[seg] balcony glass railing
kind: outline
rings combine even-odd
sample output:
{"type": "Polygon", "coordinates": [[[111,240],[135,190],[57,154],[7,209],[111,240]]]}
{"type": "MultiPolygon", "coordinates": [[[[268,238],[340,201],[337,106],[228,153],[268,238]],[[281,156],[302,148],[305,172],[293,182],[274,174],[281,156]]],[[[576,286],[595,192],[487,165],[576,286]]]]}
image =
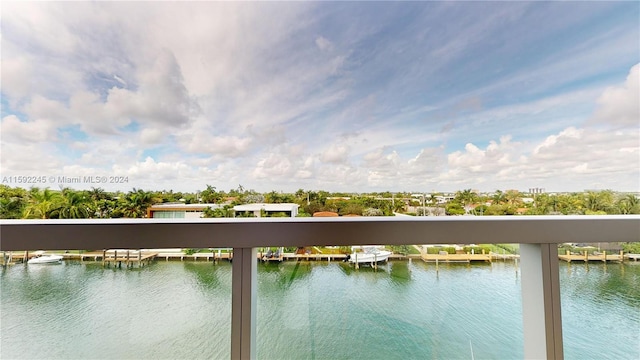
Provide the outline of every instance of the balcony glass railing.
{"type": "Polygon", "coordinates": [[[263,359],[300,358],[337,359],[384,359],[395,358],[422,359],[445,358],[492,358],[498,354],[503,358],[523,358],[522,313],[518,267],[514,258],[499,256],[454,252],[452,248],[433,248],[445,252],[449,250],[452,254],[423,257],[416,246],[395,246],[396,250],[409,249],[409,254],[394,254],[391,260],[374,263],[363,261],[357,270],[354,264],[340,258],[330,258],[331,249],[314,247],[308,262],[305,255],[299,255],[299,261],[280,261],[269,257],[258,264],[257,357],[263,359]]]}
{"type": "MultiPolygon", "coordinates": [[[[183,310],[200,307],[179,296],[180,284],[170,283],[156,286],[157,294],[149,294],[149,306],[139,308],[129,315],[143,320],[154,306],[169,307],[176,303],[183,305],[173,309],[185,323],[204,317],[215,317],[220,324],[196,330],[210,334],[211,338],[230,337],[228,350],[220,349],[213,350],[200,343],[191,345],[202,347],[204,358],[229,353],[232,358],[267,358],[296,357],[296,341],[300,340],[305,351],[313,351],[310,356],[330,357],[336,345],[317,336],[318,329],[333,326],[345,343],[371,339],[375,349],[383,339],[394,334],[424,333],[404,348],[410,351],[431,345],[429,334],[451,329],[441,341],[459,345],[461,354],[502,354],[506,351],[514,351],[513,356],[563,358],[563,331],[560,292],[560,271],[566,271],[566,266],[558,263],[557,244],[567,242],[601,243],[639,241],[640,216],[578,216],[578,217],[404,218],[295,219],[99,220],[67,221],[2,221],[0,251],[27,250],[181,248],[233,248],[233,262],[210,272],[185,268],[197,288],[211,286],[226,287],[230,300],[207,298],[206,291],[202,293],[205,301],[221,305],[195,313],[183,310]],[[501,332],[487,332],[480,326],[467,328],[447,323],[446,317],[464,322],[476,319],[481,324],[485,312],[461,311],[446,304],[447,299],[466,298],[471,310],[485,295],[473,293],[465,294],[437,288],[450,275],[435,271],[432,264],[417,262],[393,262],[378,269],[387,273],[387,277],[368,277],[376,271],[365,267],[350,275],[345,274],[353,268],[334,264],[305,269],[303,264],[290,263],[279,266],[257,263],[259,251],[265,246],[284,247],[371,245],[382,244],[400,246],[408,242],[421,244],[458,243],[520,243],[520,258],[517,274],[514,266],[512,286],[508,289],[485,284],[495,301],[504,302],[505,315],[509,320],[502,333],[517,338],[508,348],[524,345],[522,350],[486,349],[477,334],[500,337],[501,332]],[[412,297],[424,297],[424,293],[403,291],[403,281],[418,282],[435,296],[424,300],[424,318],[412,316],[412,312],[401,305],[412,297]],[[381,323],[371,323],[359,328],[352,324],[362,312],[371,312],[373,301],[389,302],[380,307],[381,323]],[[285,341],[261,342],[271,323],[286,331],[278,335],[285,341]],[[381,284],[369,288],[371,294],[350,294],[351,286],[377,281],[381,284]],[[301,288],[295,276],[318,279],[301,288]],[[441,319],[439,328],[429,328],[428,322],[441,319]],[[332,291],[340,302],[330,306],[332,291]],[[385,289],[383,296],[372,296],[380,287],[385,289]],[[327,325],[322,316],[332,319],[335,325],[327,325]],[[334,275],[343,280],[331,281],[334,275]],[[167,300],[152,302],[165,296],[167,300]]],[[[144,337],[144,328],[158,324],[150,320],[150,325],[122,328],[113,331],[137,331],[137,342],[152,341],[144,337]]],[[[128,296],[146,296],[131,286],[114,298],[123,301],[128,296]]],[[[78,288],[68,287],[59,293],[71,299],[79,296],[78,288]]],[[[490,278],[461,266],[461,272],[471,271],[472,279],[490,278]]],[[[106,270],[108,276],[119,277],[123,272],[106,270]]],[[[6,345],[8,329],[3,328],[3,349],[6,345]]],[[[483,282],[475,279],[473,284],[462,283],[470,288],[483,282]]],[[[81,339],[92,339],[89,328],[81,339]]],[[[52,344],[64,340],[51,337],[52,344]]],[[[165,340],[167,347],[177,338],[165,340]]],[[[137,273],[144,278],[144,267],[137,273]]]]}

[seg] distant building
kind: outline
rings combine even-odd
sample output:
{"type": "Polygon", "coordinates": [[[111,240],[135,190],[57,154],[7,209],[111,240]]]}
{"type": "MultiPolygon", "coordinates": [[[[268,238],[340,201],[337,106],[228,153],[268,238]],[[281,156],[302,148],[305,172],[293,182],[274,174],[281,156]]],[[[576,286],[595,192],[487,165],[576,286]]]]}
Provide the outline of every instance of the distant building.
{"type": "Polygon", "coordinates": [[[150,206],[147,210],[147,218],[202,218],[205,210],[207,208],[215,209],[224,207],[220,204],[207,204],[199,203],[195,204],[173,203],[164,203],[150,206]]]}
{"type": "Polygon", "coordinates": [[[296,217],[298,213],[299,204],[289,203],[271,204],[263,203],[255,203],[251,204],[247,204],[234,206],[233,209],[237,217],[238,213],[250,212],[256,217],[261,217],[264,212],[268,217],[270,213],[285,213],[292,217],[296,217]]]}
{"type": "Polygon", "coordinates": [[[529,193],[532,194],[542,194],[546,192],[544,188],[529,188],[529,193]]]}

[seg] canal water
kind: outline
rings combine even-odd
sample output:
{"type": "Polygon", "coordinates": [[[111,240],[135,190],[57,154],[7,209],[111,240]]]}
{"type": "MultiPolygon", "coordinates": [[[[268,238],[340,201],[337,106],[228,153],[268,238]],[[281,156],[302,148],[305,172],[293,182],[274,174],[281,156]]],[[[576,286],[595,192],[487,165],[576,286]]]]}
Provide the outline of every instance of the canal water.
{"type": "MultiPolygon", "coordinates": [[[[434,265],[416,261],[392,261],[376,269],[364,268],[356,270],[343,262],[324,262],[259,263],[258,283],[257,354],[260,359],[517,359],[523,358],[523,335],[519,268],[514,263],[434,265]]],[[[0,359],[228,359],[230,354],[231,266],[227,263],[158,261],[140,269],[103,268],[100,263],[84,263],[68,261],[60,265],[14,265],[3,269],[1,275],[0,359]]],[[[640,359],[640,262],[620,264],[561,264],[560,271],[565,359],[640,359]]]]}

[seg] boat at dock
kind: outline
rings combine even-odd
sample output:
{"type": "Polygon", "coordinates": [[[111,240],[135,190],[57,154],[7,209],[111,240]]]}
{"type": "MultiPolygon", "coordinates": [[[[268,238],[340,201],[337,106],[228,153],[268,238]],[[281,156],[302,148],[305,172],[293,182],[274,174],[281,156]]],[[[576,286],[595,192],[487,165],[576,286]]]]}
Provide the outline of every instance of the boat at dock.
{"type": "Polygon", "coordinates": [[[392,254],[392,252],[387,250],[382,249],[378,247],[372,246],[362,247],[362,252],[355,251],[350,255],[348,255],[346,260],[352,263],[357,263],[355,264],[364,263],[375,263],[380,262],[387,261],[392,254]]]}
{"type": "Polygon", "coordinates": [[[45,255],[43,251],[39,251],[35,253],[35,256],[27,261],[28,264],[52,264],[61,263],[63,256],[59,255],[45,255]]]}

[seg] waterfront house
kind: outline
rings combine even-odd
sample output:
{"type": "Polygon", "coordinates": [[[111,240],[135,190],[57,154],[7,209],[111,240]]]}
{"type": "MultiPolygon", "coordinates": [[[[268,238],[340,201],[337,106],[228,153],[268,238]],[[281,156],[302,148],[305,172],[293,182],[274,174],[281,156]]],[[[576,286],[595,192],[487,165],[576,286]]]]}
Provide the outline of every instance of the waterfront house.
{"type": "Polygon", "coordinates": [[[195,204],[173,203],[163,203],[150,206],[147,210],[147,218],[185,218],[189,219],[202,218],[205,210],[207,208],[215,209],[224,207],[220,204],[215,204],[199,203],[195,204]]]}
{"type": "Polygon", "coordinates": [[[241,214],[250,214],[255,217],[267,217],[275,215],[279,213],[283,213],[291,217],[297,217],[299,205],[294,203],[281,203],[277,204],[259,203],[254,203],[252,204],[248,204],[238,205],[233,207],[236,217],[241,214]]]}

